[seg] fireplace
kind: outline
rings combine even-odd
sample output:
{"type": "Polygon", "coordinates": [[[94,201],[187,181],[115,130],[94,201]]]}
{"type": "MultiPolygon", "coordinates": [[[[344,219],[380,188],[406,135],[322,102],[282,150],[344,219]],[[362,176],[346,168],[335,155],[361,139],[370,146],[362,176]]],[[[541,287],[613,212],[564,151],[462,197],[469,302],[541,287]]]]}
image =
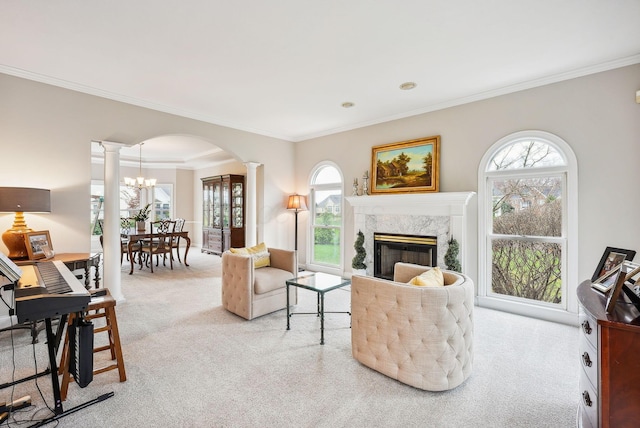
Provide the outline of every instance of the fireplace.
{"type": "Polygon", "coordinates": [[[394,266],[396,262],[402,262],[418,264],[428,266],[437,266],[437,236],[408,235],[388,233],[374,233],[374,268],[373,272],[375,277],[393,280],[394,266]]]}
{"type": "Polygon", "coordinates": [[[363,232],[365,239],[364,247],[367,254],[365,260],[368,275],[374,275],[375,254],[374,245],[374,233],[394,234],[427,237],[437,237],[437,251],[432,252],[433,262],[428,264],[445,268],[444,256],[448,248],[448,242],[453,236],[460,245],[459,260],[462,266],[462,272],[477,281],[477,205],[474,192],[436,192],[432,193],[388,194],[380,195],[353,196],[345,198],[353,210],[353,241],[355,241],[358,230],[363,232]]]}

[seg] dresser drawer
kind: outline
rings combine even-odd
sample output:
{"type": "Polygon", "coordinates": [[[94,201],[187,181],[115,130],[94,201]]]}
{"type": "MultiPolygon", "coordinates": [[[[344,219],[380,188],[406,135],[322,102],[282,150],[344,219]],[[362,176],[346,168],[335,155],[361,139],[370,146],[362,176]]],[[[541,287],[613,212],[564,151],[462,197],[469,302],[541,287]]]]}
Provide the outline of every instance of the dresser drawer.
{"type": "Polygon", "coordinates": [[[599,406],[597,394],[584,372],[581,373],[580,382],[580,411],[583,420],[588,419],[593,427],[598,427],[598,406],[599,406]]]}
{"type": "Polygon", "coordinates": [[[585,336],[594,348],[598,348],[598,329],[596,320],[590,316],[580,307],[579,318],[579,324],[581,333],[585,336]]]}
{"type": "Polygon", "coordinates": [[[581,334],[579,342],[579,356],[581,363],[581,367],[588,378],[591,384],[595,388],[597,388],[598,382],[598,354],[595,348],[591,344],[585,334],[581,334]]]}

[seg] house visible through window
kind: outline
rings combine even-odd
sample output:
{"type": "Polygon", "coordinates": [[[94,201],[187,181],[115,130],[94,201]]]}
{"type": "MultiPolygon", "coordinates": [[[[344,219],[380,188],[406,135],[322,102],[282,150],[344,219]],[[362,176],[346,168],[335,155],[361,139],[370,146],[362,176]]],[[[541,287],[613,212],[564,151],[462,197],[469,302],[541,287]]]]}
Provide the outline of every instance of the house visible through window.
{"type": "Polygon", "coordinates": [[[524,303],[551,308],[566,309],[571,298],[567,282],[569,267],[568,258],[570,232],[568,219],[570,211],[576,209],[573,197],[577,191],[575,183],[575,157],[566,143],[551,134],[535,131],[516,133],[496,143],[485,156],[479,174],[481,216],[485,245],[481,245],[481,252],[479,297],[503,300],[506,305],[524,303]]]}

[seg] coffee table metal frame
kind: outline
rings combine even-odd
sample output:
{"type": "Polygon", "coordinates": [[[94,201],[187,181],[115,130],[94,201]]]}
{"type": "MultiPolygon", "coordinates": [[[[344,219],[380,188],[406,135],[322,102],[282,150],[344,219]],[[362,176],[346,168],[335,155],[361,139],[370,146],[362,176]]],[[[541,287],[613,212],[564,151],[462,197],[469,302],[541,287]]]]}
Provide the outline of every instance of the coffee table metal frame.
{"type": "Polygon", "coordinates": [[[316,315],[320,317],[321,325],[321,337],[320,344],[324,346],[324,313],[345,313],[351,315],[350,311],[325,311],[324,295],[329,291],[351,285],[350,279],[343,278],[339,276],[318,272],[316,273],[305,274],[302,276],[293,278],[286,281],[287,311],[287,330],[290,330],[290,317],[293,315],[300,315],[304,314],[311,315],[316,315]],[[317,312],[291,312],[289,298],[289,286],[294,286],[313,291],[317,293],[317,312]]]}

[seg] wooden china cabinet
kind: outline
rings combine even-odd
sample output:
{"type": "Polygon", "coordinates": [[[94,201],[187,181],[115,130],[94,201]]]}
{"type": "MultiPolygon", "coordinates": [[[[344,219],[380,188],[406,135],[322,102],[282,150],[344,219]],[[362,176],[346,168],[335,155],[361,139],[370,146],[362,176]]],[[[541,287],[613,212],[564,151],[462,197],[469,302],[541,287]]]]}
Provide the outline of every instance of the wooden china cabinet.
{"type": "Polygon", "coordinates": [[[203,178],[203,225],[202,252],[206,252],[219,255],[231,247],[245,247],[245,177],[241,175],[223,175],[203,178]]]}
{"type": "Polygon", "coordinates": [[[583,427],[621,428],[640,426],[640,313],[633,304],[626,302],[620,297],[611,314],[605,312],[607,297],[591,287],[591,281],[584,281],[578,288],[577,293],[580,306],[579,320],[580,324],[579,356],[582,368],[580,375],[580,402],[578,418],[578,426],[583,427]]]}

